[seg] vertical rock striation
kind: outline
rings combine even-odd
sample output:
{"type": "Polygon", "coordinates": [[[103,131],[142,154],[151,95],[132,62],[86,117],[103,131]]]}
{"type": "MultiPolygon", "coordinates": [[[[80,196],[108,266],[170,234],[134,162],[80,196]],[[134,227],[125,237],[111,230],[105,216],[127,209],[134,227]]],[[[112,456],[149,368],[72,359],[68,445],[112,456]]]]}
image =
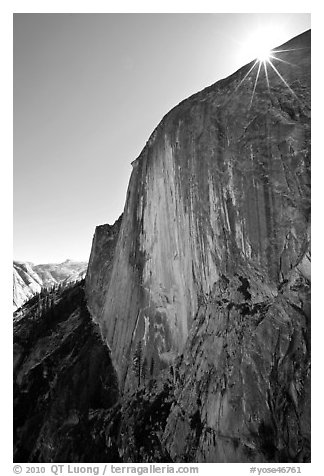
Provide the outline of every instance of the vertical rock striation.
{"type": "Polygon", "coordinates": [[[92,243],[92,245],[86,277],[86,285],[85,290],[88,308],[94,320],[96,321],[100,318],[103,308],[106,292],[110,278],[112,267],[113,259],[121,223],[122,219],[122,214],[117,221],[112,225],[107,224],[98,226],[96,228],[92,243]]]}
{"type": "Polygon", "coordinates": [[[229,279],[220,281],[215,287],[214,292],[200,307],[190,333],[184,353],[177,365],[174,402],[163,436],[164,445],[173,461],[228,462],[310,462],[310,314],[309,310],[310,296],[309,282],[295,269],[288,282],[277,291],[262,282],[263,277],[253,270],[239,265],[235,275],[228,274],[229,279]]]}
{"type": "Polygon", "coordinates": [[[265,292],[267,297],[276,295],[278,288],[288,282],[296,270],[308,279],[310,192],[310,32],[306,32],[278,49],[277,59],[271,60],[277,72],[268,65],[266,75],[262,66],[256,83],[258,64],[251,70],[252,62],[224,80],[220,81],[182,102],[165,116],[148,141],[141,154],[134,162],[110,280],[106,282],[105,302],[97,313],[101,329],[111,350],[121,385],[132,386],[130,363],[138,340],[143,342],[143,354],[149,363],[153,360],[156,373],[168,366],[183,352],[201,303],[210,299],[221,282],[231,281],[240,267],[241,287],[247,286],[245,281],[253,270],[259,275],[256,296],[265,292]]]}

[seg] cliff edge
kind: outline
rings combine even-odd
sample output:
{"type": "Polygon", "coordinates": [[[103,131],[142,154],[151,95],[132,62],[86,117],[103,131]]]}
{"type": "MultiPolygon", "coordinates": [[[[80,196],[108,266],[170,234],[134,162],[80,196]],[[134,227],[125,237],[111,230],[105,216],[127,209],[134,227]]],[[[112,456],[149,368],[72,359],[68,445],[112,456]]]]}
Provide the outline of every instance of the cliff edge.
{"type": "Polygon", "coordinates": [[[262,66],[256,83],[258,64],[251,70],[253,63],[247,65],[225,80],[220,81],[182,102],[165,116],[150,138],[139,157],[134,162],[111,275],[106,282],[105,301],[100,311],[96,311],[101,329],[112,352],[112,357],[122,385],[131,385],[130,364],[138,341],[143,341],[143,354],[149,362],[153,360],[155,372],[167,367],[183,352],[201,303],[213,296],[220,283],[240,279],[245,283],[255,272],[260,282],[251,298],[258,303],[265,293],[268,299],[277,297],[279,288],[292,279],[296,272],[309,279],[310,203],[310,32],[306,32],[273,51],[277,59],[271,59],[274,68],[267,66],[267,76],[262,66]]]}
{"type": "MultiPolygon", "coordinates": [[[[150,401],[151,381],[166,382],[172,389],[167,398],[168,413],[154,440],[171,461],[230,462],[310,461],[310,35],[309,31],[275,49],[270,64],[251,63],[230,76],[185,100],[167,114],[153,133],[140,155],[134,162],[112,268],[108,278],[101,286],[105,289],[105,297],[95,315],[108,345],[125,399],[137,389],[150,401]]],[[[127,441],[132,441],[132,427],[124,404],[124,444],[119,441],[118,446],[123,448],[124,461],[135,461],[127,441]]],[[[143,461],[143,454],[138,453],[136,461],[143,461]]]]}

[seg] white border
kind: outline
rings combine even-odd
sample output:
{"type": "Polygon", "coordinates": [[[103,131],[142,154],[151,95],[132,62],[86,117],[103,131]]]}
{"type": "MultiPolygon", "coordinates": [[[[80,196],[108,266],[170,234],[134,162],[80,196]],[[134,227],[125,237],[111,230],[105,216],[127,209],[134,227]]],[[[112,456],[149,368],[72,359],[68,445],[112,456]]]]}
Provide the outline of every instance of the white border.
{"type": "MultiPolygon", "coordinates": [[[[1,164],[1,215],[2,219],[0,253],[1,259],[0,285],[2,309],[2,327],[1,363],[2,389],[1,393],[2,413],[1,466],[5,469],[4,474],[12,474],[12,393],[11,386],[12,356],[12,312],[11,305],[12,283],[12,119],[12,12],[82,12],[86,13],[123,12],[135,13],[146,12],[182,13],[186,12],[199,13],[205,12],[226,13],[312,13],[312,110],[313,114],[312,129],[313,171],[312,190],[312,200],[313,232],[312,242],[317,264],[312,274],[315,281],[313,288],[313,306],[312,357],[313,374],[312,385],[312,464],[302,465],[304,474],[321,475],[320,466],[322,457],[321,438],[322,429],[321,420],[323,411],[320,403],[323,393],[322,379],[323,371],[321,346],[324,334],[322,304],[319,299],[323,292],[318,272],[322,255],[322,231],[323,213],[321,205],[322,200],[319,192],[322,188],[324,159],[322,151],[323,108],[322,89],[323,34],[324,24],[320,2],[290,1],[292,2],[272,0],[268,6],[258,1],[232,2],[215,2],[201,0],[197,2],[166,1],[162,2],[126,1],[115,2],[98,0],[88,1],[59,0],[55,1],[6,1],[1,4],[0,24],[2,65],[0,79],[1,103],[1,136],[6,139],[1,164]]],[[[219,466],[220,474],[249,474],[250,465],[242,464],[219,466]]],[[[204,467],[199,473],[215,474],[215,465],[198,465],[204,467]]],[[[262,464],[256,466],[275,467],[279,465],[262,464]]]]}

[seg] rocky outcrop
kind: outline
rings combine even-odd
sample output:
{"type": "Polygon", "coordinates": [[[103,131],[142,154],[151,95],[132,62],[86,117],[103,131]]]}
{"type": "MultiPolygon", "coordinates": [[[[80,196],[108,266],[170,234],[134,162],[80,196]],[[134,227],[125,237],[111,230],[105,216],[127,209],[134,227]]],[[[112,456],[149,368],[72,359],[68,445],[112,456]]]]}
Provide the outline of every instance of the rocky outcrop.
{"type": "Polygon", "coordinates": [[[87,270],[86,279],[86,286],[85,290],[86,294],[88,308],[94,320],[96,321],[100,320],[107,289],[111,274],[113,259],[121,223],[122,219],[121,215],[118,220],[112,225],[107,224],[98,226],[96,228],[92,243],[91,253],[87,270]]]}
{"type": "Polygon", "coordinates": [[[80,262],[69,260],[67,260],[62,263],[56,264],[43,264],[35,265],[31,263],[16,261],[13,262],[13,307],[14,311],[20,307],[36,293],[40,292],[43,287],[50,287],[62,283],[65,285],[77,281],[82,280],[85,276],[87,266],[87,262],[80,262]]]}
{"type": "MultiPolygon", "coordinates": [[[[148,384],[139,381],[134,361],[151,369],[149,381],[163,380],[173,387],[167,399],[168,415],[152,438],[159,441],[159,455],[173,461],[230,462],[259,461],[309,461],[310,457],[310,31],[279,47],[272,61],[274,68],[249,64],[228,78],[213,85],[183,102],[167,114],[152,135],[138,159],[134,162],[111,274],[107,280],[105,302],[97,315],[101,330],[107,341],[124,395],[122,414],[127,415],[127,400],[138,384],[152,405],[148,384]]],[[[125,461],[150,460],[149,451],[133,452],[118,440],[125,461]]],[[[124,442],[135,439],[137,422],[132,426],[124,416],[124,442]]]]}
{"type": "Polygon", "coordinates": [[[177,380],[174,403],[162,438],[173,461],[229,462],[310,462],[310,292],[309,282],[296,270],[292,273],[288,282],[278,289],[272,288],[263,282],[263,276],[253,269],[238,265],[235,273],[221,278],[210,296],[200,306],[191,329],[185,350],[177,368],[177,380]]]}
{"type": "Polygon", "coordinates": [[[308,261],[310,206],[310,31],[279,47],[272,62],[276,71],[268,63],[267,76],[262,66],[256,83],[258,65],[249,64],[228,78],[213,85],[184,101],[167,114],[153,133],[138,159],[134,161],[111,277],[106,283],[107,288],[103,310],[98,313],[98,321],[109,346],[122,389],[134,388],[131,364],[138,341],[143,343],[143,355],[148,362],[154,362],[155,374],[174,364],[176,358],[188,347],[201,303],[213,299],[215,288],[224,280],[235,288],[237,268],[241,269],[242,288],[253,269],[260,276],[250,305],[254,306],[275,296],[297,270],[307,272],[308,261]]]}
{"type": "MultiPolygon", "coordinates": [[[[260,462],[310,462],[310,456],[310,298],[310,283],[296,268],[287,282],[277,289],[264,283],[263,276],[254,269],[238,266],[234,275],[222,276],[209,297],[201,301],[190,331],[184,351],[169,368],[161,371],[158,378],[154,378],[152,368],[146,370],[142,359],[141,380],[135,393],[126,392],[108,418],[102,412],[96,422],[104,429],[108,448],[124,462],[260,462]]],[[[139,376],[136,368],[134,375],[139,376]]]]}

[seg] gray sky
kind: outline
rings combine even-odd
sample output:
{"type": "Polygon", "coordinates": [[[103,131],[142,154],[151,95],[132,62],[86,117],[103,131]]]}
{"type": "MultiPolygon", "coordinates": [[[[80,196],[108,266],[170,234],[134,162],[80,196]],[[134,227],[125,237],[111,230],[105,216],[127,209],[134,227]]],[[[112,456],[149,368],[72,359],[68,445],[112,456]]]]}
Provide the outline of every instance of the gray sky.
{"type": "Polygon", "coordinates": [[[168,111],[186,97],[229,75],[254,58],[260,39],[269,41],[269,47],[275,47],[310,28],[310,15],[305,14],[32,14],[16,13],[14,17],[14,258],[38,263],[63,261],[67,258],[88,259],[95,225],[114,222],[123,210],[131,168],[130,164],[140,153],[152,131],[168,111]]]}

